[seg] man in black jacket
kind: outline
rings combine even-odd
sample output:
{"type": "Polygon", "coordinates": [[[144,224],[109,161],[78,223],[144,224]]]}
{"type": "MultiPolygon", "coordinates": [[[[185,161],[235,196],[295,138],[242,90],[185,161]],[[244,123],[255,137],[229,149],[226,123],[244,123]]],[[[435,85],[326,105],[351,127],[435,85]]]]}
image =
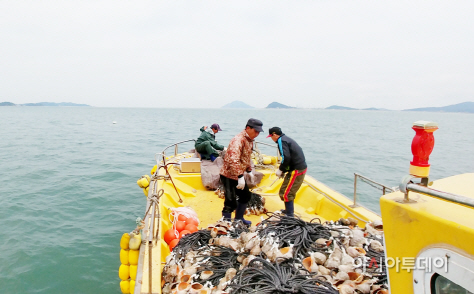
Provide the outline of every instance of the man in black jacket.
{"type": "Polygon", "coordinates": [[[277,177],[283,177],[283,173],[287,173],[285,177],[279,192],[280,198],[285,204],[285,214],[289,216],[294,216],[294,200],[296,194],[303,182],[307,168],[307,163],[306,165],[304,154],[300,146],[292,139],[283,134],[279,127],[273,127],[269,129],[269,134],[266,138],[271,137],[274,142],[277,143],[282,159],[280,166],[276,173],[277,177]]]}

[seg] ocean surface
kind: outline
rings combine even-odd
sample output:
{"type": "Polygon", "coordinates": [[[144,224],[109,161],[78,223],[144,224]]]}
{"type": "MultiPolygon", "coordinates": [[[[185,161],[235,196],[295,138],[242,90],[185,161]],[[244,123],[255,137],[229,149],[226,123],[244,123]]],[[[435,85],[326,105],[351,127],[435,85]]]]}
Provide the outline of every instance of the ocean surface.
{"type": "MultiPolygon", "coordinates": [[[[274,126],[280,126],[284,133],[298,142],[303,148],[308,164],[308,174],[349,197],[353,196],[354,172],[359,173],[390,187],[397,186],[400,180],[408,171],[414,132],[411,128],[413,122],[419,120],[436,121],[440,128],[434,133],[436,144],[430,159],[432,180],[461,173],[474,172],[474,114],[385,111],[291,110],[252,109],[248,110],[214,109],[163,109],[68,107],[0,107],[0,293],[120,293],[118,273],[121,235],[135,228],[135,219],[144,215],[145,197],[135,181],[143,174],[148,174],[154,163],[154,155],[172,143],[197,137],[201,126],[218,122],[223,130],[217,134],[217,140],[226,146],[232,137],[243,129],[248,118],[253,117],[263,121],[265,130],[274,126]]],[[[359,184],[361,190],[358,194],[360,201],[374,211],[378,211],[379,191],[367,185],[359,184]]],[[[257,141],[273,143],[265,134],[258,136],[257,141]]],[[[275,154],[268,146],[268,153],[275,154]]],[[[180,150],[191,149],[191,145],[180,150]]]]}

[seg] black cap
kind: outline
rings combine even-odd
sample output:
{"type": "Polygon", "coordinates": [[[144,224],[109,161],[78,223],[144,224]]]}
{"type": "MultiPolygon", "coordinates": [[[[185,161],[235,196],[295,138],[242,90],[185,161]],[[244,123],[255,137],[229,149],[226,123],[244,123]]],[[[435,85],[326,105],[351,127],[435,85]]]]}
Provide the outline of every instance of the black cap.
{"type": "Polygon", "coordinates": [[[220,124],[215,123],[211,125],[211,129],[215,129],[219,131],[222,131],[219,125],[220,124]]]}
{"type": "Polygon", "coordinates": [[[278,127],[273,127],[269,129],[269,136],[268,134],[267,138],[272,136],[274,134],[281,136],[282,134],[282,132],[280,128],[278,127]]]}
{"type": "Polygon", "coordinates": [[[252,118],[250,118],[247,123],[247,125],[251,127],[257,131],[259,132],[263,132],[263,127],[262,129],[263,124],[260,120],[252,118]]]}

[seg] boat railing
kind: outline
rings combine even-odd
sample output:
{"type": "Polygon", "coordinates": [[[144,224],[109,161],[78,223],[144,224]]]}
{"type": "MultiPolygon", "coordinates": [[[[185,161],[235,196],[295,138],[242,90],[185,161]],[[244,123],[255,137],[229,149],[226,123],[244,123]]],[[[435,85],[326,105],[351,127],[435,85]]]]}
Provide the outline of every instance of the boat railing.
{"type": "Polygon", "coordinates": [[[354,207],[359,207],[359,204],[357,202],[357,182],[359,178],[362,182],[363,182],[377,189],[381,190],[383,195],[384,195],[388,192],[393,192],[396,190],[393,188],[391,188],[375,181],[357,173],[354,173],[354,189],[353,204],[349,207],[356,208],[354,207]]]}
{"type": "Polygon", "coordinates": [[[459,204],[462,204],[470,207],[474,207],[474,199],[461,195],[446,192],[437,190],[427,187],[429,185],[428,178],[422,178],[420,183],[414,183],[413,180],[417,178],[410,175],[406,175],[402,180],[399,186],[400,191],[405,194],[404,201],[406,202],[410,202],[409,195],[410,191],[445,200],[459,204]]]}
{"type": "Polygon", "coordinates": [[[158,157],[161,156],[161,160],[165,163],[166,157],[166,152],[169,148],[174,147],[174,156],[177,156],[179,152],[179,145],[184,143],[191,142],[191,141],[196,142],[196,139],[189,139],[187,140],[186,140],[174,143],[164,148],[162,152],[158,153],[155,154],[155,161],[159,162],[160,158],[158,157]]]}
{"type": "MultiPolygon", "coordinates": [[[[155,154],[155,160],[158,164],[159,161],[163,161],[164,164],[166,160],[166,152],[169,148],[174,147],[174,156],[177,156],[179,153],[179,145],[184,143],[191,142],[196,142],[196,139],[190,139],[186,140],[174,143],[166,147],[160,152],[155,154]]],[[[262,145],[277,149],[276,150],[276,153],[278,161],[280,161],[281,157],[280,153],[278,149],[274,144],[270,144],[262,142],[255,141],[254,148],[255,152],[261,153],[258,147],[258,145],[262,145]]]]}
{"type": "Polygon", "coordinates": [[[258,147],[258,145],[262,145],[277,149],[276,150],[276,155],[278,162],[281,160],[281,155],[277,146],[274,145],[276,144],[271,144],[263,142],[254,141],[254,150],[259,153],[261,153],[258,147]]]}

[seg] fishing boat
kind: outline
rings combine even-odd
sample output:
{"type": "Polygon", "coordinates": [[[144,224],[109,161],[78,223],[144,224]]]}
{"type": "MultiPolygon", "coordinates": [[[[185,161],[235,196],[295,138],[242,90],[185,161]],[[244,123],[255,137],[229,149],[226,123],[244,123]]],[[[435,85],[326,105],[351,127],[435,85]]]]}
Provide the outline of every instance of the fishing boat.
{"type": "MultiPolygon", "coordinates": [[[[350,199],[308,175],[295,198],[295,214],[302,223],[313,224],[316,218],[319,223],[340,228],[345,220],[351,220],[347,223],[351,229],[364,231],[364,236],[377,234],[384,251],[378,256],[362,256],[348,284],[338,280],[331,285],[314,282],[334,292],[308,292],[313,293],[391,293],[396,294],[417,293],[474,293],[474,220],[473,216],[474,198],[474,173],[462,174],[434,181],[429,180],[429,156],[434,146],[433,132],[439,127],[434,122],[418,121],[412,127],[416,132],[412,145],[413,160],[409,165],[409,175],[404,177],[398,188],[390,188],[355,173],[354,198],[350,199]],[[356,188],[358,179],[379,187],[383,192],[380,201],[380,215],[358,203],[356,188]],[[355,288],[356,284],[378,280],[370,275],[361,278],[360,273],[369,267],[371,273],[384,271],[385,280],[381,288],[355,288]]],[[[154,157],[157,163],[151,171],[151,177],[143,176],[138,183],[147,197],[144,217],[137,221],[137,229],[131,234],[124,234],[121,241],[120,265],[119,273],[122,293],[233,293],[231,289],[215,288],[205,292],[202,286],[190,289],[189,276],[183,284],[187,287],[180,290],[178,282],[164,290],[164,271],[173,254],[164,234],[176,225],[173,213],[178,208],[189,207],[197,214],[201,230],[222,229],[215,225],[222,217],[223,199],[219,198],[219,191],[210,190],[203,185],[201,174],[201,161],[194,152],[179,152],[179,147],[195,140],[187,140],[170,145],[154,157]]],[[[270,215],[282,209],[283,204],[278,196],[281,180],[274,175],[280,159],[277,148],[273,156],[261,154],[258,147],[266,143],[254,142],[254,169],[263,174],[259,184],[251,190],[264,198],[265,211],[270,215]]],[[[245,216],[254,224],[268,222],[267,215],[258,213],[245,216]]],[[[338,245],[326,240],[331,258],[338,245]]],[[[255,267],[264,268],[265,259],[260,259],[260,263],[254,262],[255,267]]],[[[329,274],[335,276],[337,268],[329,274]]],[[[308,279],[318,278],[307,274],[308,279]]],[[[345,234],[353,234],[347,229],[345,234]]]]}

